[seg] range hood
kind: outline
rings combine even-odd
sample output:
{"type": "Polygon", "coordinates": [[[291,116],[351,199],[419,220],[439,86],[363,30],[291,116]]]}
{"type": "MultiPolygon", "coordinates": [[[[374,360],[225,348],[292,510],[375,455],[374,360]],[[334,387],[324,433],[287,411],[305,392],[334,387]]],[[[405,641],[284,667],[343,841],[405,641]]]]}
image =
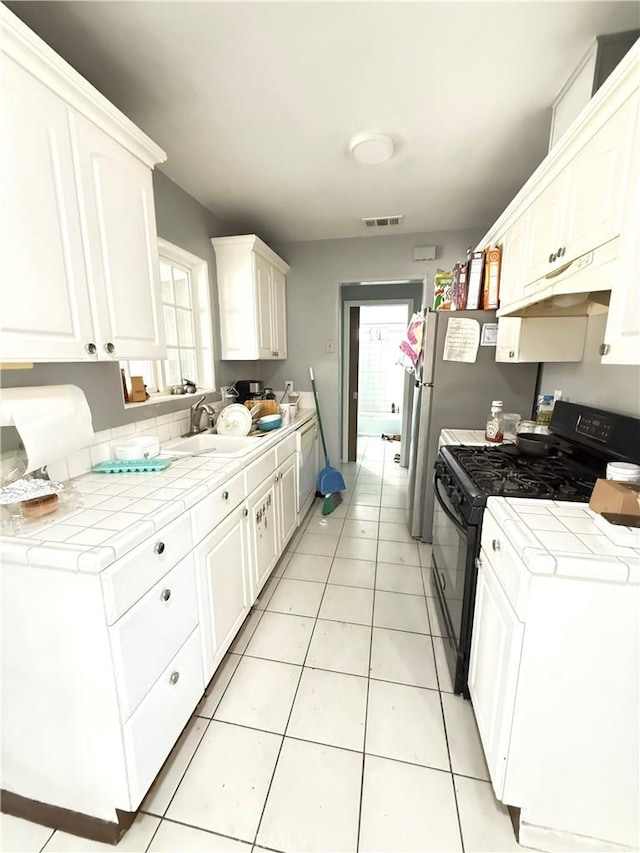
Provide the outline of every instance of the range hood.
{"type": "Polygon", "coordinates": [[[497,311],[497,317],[560,316],[577,316],[591,313],[594,305],[607,305],[616,272],[619,238],[616,238],[562,265],[537,281],[525,286],[523,296],[519,299],[505,306],[497,311]]]}

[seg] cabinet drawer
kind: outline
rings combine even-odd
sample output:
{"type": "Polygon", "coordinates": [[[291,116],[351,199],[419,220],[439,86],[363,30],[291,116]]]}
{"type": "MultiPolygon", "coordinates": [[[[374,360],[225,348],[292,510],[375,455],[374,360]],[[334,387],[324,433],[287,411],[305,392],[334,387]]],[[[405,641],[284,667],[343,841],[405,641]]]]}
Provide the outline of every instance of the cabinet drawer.
{"type": "Polygon", "coordinates": [[[198,610],[195,575],[195,565],[193,556],[189,554],[109,629],[114,665],[116,670],[120,705],[123,720],[127,720],[198,623],[198,610]]]}
{"type": "Polygon", "coordinates": [[[186,513],[162,529],[103,572],[101,577],[108,625],[112,624],[188,553],[193,547],[189,514],[186,513]]]}
{"type": "Polygon", "coordinates": [[[239,473],[215,490],[192,508],[192,525],[194,542],[198,542],[211,532],[213,528],[225,518],[245,497],[243,473],[239,473]]]}
{"type": "Polygon", "coordinates": [[[247,494],[249,494],[258,486],[270,475],[274,473],[276,468],[276,454],[273,448],[249,466],[245,472],[246,476],[247,494]]]}
{"type": "Polygon", "coordinates": [[[296,449],[296,435],[294,432],[278,444],[275,449],[276,451],[276,463],[279,467],[296,449]]]}
{"type": "Polygon", "coordinates": [[[489,511],[485,511],[483,517],[483,524],[481,541],[483,554],[480,559],[488,559],[512,607],[517,610],[523,594],[526,583],[527,572],[508,540],[507,536],[489,511]]]}
{"type": "Polygon", "coordinates": [[[199,628],[196,628],[189,638],[162,673],[159,678],[133,715],[123,727],[127,767],[132,810],[136,810],[192,713],[204,691],[199,628]]]}

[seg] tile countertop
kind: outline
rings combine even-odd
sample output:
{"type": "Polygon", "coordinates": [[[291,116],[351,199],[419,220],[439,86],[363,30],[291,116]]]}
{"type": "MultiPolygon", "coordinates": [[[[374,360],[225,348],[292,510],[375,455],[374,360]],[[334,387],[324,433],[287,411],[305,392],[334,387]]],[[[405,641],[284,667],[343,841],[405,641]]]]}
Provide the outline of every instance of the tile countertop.
{"type": "Polygon", "coordinates": [[[488,497],[487,507],[498,523],[516,552],[532,574],[556,575],[560,577],[638,584],[640,580],[640,529],[611,524],[584,504],[573,502],[539,499],[488,497]]]}
{"type": "Polygon", "coordinates": [[[439,447],[445,445],[456,445],[460,444],[469,445],[482,445],[491,446],[491,443],[485,440],[484,429],[475,430],[467,429],[458,429],[446,428],[440,431],[439,447]]]}
{"type": "Polygon", "coordinates": [[[88,473],[69,481],[79,494],[81,506],[41,522],[27,523],[16,533],[0,536],[0,560],[91,573],[100,572],[213,491],[315,415],[315,409],[302,409],[291,423],[264,437],[256,437],[256,449],[241,458],[219,458],[203,455],[177,459],[165,471],[153,473],[107,474],[88,473]]]}

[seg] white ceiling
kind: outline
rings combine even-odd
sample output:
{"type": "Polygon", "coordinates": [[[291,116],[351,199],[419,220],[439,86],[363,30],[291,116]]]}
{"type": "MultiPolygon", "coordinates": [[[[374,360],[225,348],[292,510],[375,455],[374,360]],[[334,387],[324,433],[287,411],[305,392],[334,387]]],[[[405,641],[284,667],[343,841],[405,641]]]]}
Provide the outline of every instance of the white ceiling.
{"type": "Polygon", "coordinates": [[[638,27],[640,15],[637,2],[320,2],[51,2],[13,2],[8,5],[169,153],[162,171],[238,232],[258,233],[268,241],[313,240],[364,235],[361,217],[404,214],[404,223],[392,233],[488,227],[546,154],[552,100],[596,35],[638,27]],[[357,164],[348,154],[348,139],[361,130],[383,131],[394,137],[397,153],[390,161],[374,167],[357,164]]]}

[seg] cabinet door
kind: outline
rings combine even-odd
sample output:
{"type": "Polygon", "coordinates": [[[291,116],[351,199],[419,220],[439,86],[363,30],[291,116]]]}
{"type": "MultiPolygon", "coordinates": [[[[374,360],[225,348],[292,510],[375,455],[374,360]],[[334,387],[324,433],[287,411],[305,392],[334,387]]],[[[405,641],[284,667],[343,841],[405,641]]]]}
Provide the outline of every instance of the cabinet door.
{"type": "Polygon", "coordinates": [[[523,286],[535,281],[555,269],[564,262],[564,258],[554,260],[553,256],[561,246],[567,245],[563,242],[563,228],[566,203],[567,169],[555,178],[551,183],[532,204],[528,216],[527,257],[525,266],[523,286]]]}
{"type": "Polygon", "coordinates": [[[637,116],[635,133],[633,138],[631,171],[629,177],[629,187],[634,189],[628,193],[624,215],[624,226],[620,241],[616,275],[612,285],[607,323],[605,331],[604,352],[601,363],[636,365],[640,364],[640,193],[637,188],[640,184],[640,116],[637,116]]]}
{"type": "Polygon", "coordinates": [[[297,526],[297,485],[296,454],[294,453],[278,468],[277,477],[277,494],[278,498],[277,505],[279,540],[279,552],[282,552],[297,526]]]}
{"type": "Polygon", "coordinates": [[[287,359],[287,339],[286,316],[286,278],[277,268],[271,267],[272,285],[272,313],[273,335],[273,347],[276,354],[274,358],[281,359],[287,359]]]}
{"type": "Polygon", "coordinates": [[[277,524],[275,483],[275,474],[260,487],[248,499],[248,513],[250,545],[252,586],[251,595],[254,601],[275,565],[279,556],[278,543],[279,536],[277,524]]]}
{"type": "Polygon", "coordinates": [[[274,359],[275,348],[273,338],[271,283],[271,265],[258,254],[254,254],[255,273],[256,301],[257,314],[256,321],[258,336],[258,359],[274,359]]]}
{"type": "Polygon", "coordinates": [[[2,85],[3,140],[2,145],[2,234],[3,284],[0,310],[1,358],[8,361],[67,361],[96,360],[84,349],[94,338],[84,263],[67,108],[63,101],[10,59],[3,56],[2,85]]]}
{"type": "Polygon", "coordinates": [[[247,517],[245,513],[246,507],[240,506],[195,548],[200,605],[205,682],[210,680],[217,664],[237,632],[251,606],[246,535],[247,517]]]}
{"type": "Polygon", "coordinates": [[[89,284],[99,322],[99,356],[103,358],[164,358],[166,354],[162,318],[157,243],[151,172],[145,165],[106,134],[80,115],[74,115],[72,126],[75,145],[83,229],[87,251],[89,284]]]}
{"type": "Polygon", "coordinates": [[[567,184],[567,208],[563,230],[562,245],[566,248],[561,263],[569,261],[618,236],[621,232],[625,199],[633,185],[629,180],[629,170],[633,132],[638,106],[638,94],[629,98],[580,151],[568,167],[567,184]]]}
{"type": "Polygon", "coordinates": [[[518,620],[483,550],[479,561],[468,685],[482,743],[491,779],[497,798],[502,799],[508,754],[509,738],[514,708],[524,627],[518,620]]]}
{"type": "Polygon", "coordinates": [[[520,318],[508,317],[502,317],[498,319],[498,328],[495,360],[498,362],[518,362],[519,358],[520,333],[522,321],[520,318]]]}
{"type": "Polygon", "coordinates": [[[500,287],[499,302],[501,308],[523,297],[525,254],[525,240],[529,215],[527,210],[509,230],[502,241],[503,251],[503,256],[500,280],[500,287]]]}

